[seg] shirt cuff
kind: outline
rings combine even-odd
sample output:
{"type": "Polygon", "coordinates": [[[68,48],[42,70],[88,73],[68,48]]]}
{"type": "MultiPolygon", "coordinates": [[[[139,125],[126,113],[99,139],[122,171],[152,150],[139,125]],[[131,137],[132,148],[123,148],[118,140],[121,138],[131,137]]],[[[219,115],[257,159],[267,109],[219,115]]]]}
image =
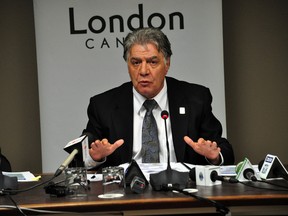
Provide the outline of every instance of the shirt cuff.
{"type": "Polygon", "coordinates": [[[221,166],[224,162],[224,159],[221,152],[219,153],[220,157],[220,163],[218,164],[212,164],[209,159],[208,160],[205,156],[206,161],[211,165],[221,166]]]}
{"type": "Polygon", "coordinates": [[[89,153],[88,156],[86,159],[84,163],[85,163],[85,167],[88,169],[90,169],[98,166],[102,164],[106,161],[106,157],[101,161],[100,162],[93,160],[91,156],[90,155],[89,153]]]}

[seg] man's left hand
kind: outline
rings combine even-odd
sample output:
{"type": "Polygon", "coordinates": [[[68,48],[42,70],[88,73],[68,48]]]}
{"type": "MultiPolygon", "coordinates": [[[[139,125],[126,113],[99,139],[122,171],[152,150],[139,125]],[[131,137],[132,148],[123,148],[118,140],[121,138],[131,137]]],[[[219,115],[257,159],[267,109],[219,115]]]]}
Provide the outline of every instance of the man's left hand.
{"type": "Polygon", "coordinates": [[[219,164],[220,162],[220,151],[221,151],[220,147],[218,147],[216,142],[208,140],[202,139],[204,138],[199,138],[197,142],[194,142],[190,137],[186,136],[185,135],[184,140],[185,142],[194,149],[194,151],[201,155],[205,156],[212,164],[219,164]]]}

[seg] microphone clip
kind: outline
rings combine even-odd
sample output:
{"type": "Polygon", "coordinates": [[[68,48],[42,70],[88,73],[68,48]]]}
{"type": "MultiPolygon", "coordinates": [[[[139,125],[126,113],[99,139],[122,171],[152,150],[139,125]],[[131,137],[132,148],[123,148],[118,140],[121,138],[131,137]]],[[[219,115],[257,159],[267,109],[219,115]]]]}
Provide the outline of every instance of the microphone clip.
{"type": "Polygon", "coordinates": [[[50,194],[51,196],[62,197],[67,195],[68,193],[67,187],[64,185],[59,185],[53,182],[53,181],[48,184],[48,185],[44,187],[46,194],[50,194]]]}
{"type": "Polygon", "coordinates": [[[244,181],[248,181],[252,180],[253,181],[258,181],[256,180],[260,179],[258,173],[256,172],[255,171],[249,159],[245,158],[242,162],[238,163],[235,169],[236,173],[237,173],[236,178],[237,180],[241,182],[244,181]]]}
{"type": "Polygon", "coordinates": [[[212,181],[211,176],[212,172],[217,172],[217,176],[218,175],[220,168],[219,166],[207,165],[206,166],[200,165],[196,165],[195,167],[196,181],[196,185],[203,186],[211,186],[218,185],[222,184],[222,181],[216,180],[217,181],[212,181]]]}

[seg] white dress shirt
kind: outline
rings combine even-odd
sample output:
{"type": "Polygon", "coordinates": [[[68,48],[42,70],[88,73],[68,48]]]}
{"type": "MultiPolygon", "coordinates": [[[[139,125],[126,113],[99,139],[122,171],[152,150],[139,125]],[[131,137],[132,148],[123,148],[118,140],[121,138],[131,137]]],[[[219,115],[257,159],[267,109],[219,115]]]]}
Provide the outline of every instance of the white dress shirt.
{"type": "MultiPolygon", "coordinates": [[[[133,86],[133,102],[134,106],[133,117],[134,124],[133,131],[133,157],[138,163],[142,163],[142,154],[141,150],[142,148],[142,127],[143,121],[146,111],[146,110],[143,106],[144,101],[145,103],[146,98],[141,95],[136,91],[133,86]]],[[[159,163],[166,163],[168,158],[166,142],[165,127],[165,123],[161,116],[161,112],[165,110],[169,111],[167,92],[167,86],[165,80],[164,86],[157,96],[153,98],[157,103],[159,105],[155,107],[152,112],[157,124],[158,131],[159,147],[159,163]]],[[[176,157],[174,149],[170,119],[169,118],[166,120],[167,126],[167,132],[169,145],[170,155],[170,162],[176,162],[176,157]]]]}

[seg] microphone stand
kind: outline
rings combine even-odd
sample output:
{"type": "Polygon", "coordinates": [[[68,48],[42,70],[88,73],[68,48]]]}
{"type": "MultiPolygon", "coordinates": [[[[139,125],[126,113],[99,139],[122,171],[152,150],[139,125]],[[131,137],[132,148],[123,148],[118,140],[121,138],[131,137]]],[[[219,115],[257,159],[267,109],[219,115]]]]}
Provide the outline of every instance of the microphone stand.
{"type": "Polygon", "coordinates": [[[161,114],[161,117],[164,119],[165,123],[166,142],[167,148],[168,158],[167,165],[167,169],[158,173],[154,174],[150,174],[150,183],[153,189],[157,191],[170,191],[174,190],[190,196],[195,198],[201,201],[205,201],[210,203],[214,206],[215,206],[217,212],[224,216],[228,214],[230,210],[225,206],[224,205],[213,200],[198,196],[194,194],[184,191],[187,182],[189,177],[189,172],[181,172],[171,169],[170,160],[169,141],[168,143],[167,127],[166,120],[168,117],[168,112],[164,110],[161,114]]]}
{"type": "Polygon", "coordinates": [[[170,151],[167,130],[167,125],[166,120],[168,117],[168,112],[164,110],[163,112],[162,110],[161,117],[164,119],[165,125],[166,140],[167,154],[168,154],[167,159],[167,169],[158,173],[152,174],[150,174],[150,183],[153,189],[157,191],[166,191],[171,189],[172,188],[184,189],[188,180],[189,176],[189,172],[181,172],[171,169],[170,160],[170,151]]]}

